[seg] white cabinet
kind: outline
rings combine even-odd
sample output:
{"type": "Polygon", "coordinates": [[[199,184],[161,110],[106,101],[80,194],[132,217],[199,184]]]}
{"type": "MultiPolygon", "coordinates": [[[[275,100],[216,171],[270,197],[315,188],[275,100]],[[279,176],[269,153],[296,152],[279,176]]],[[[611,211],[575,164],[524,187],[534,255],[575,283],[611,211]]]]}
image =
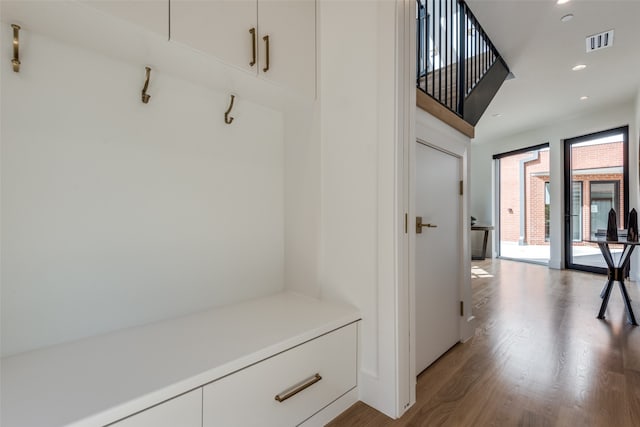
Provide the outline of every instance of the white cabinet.
{"type": "Polygon", "coordinates": [[[203,427],[225,426],[229,427],[238,426],[246,427],[257,426],[293,426],[301,423],[357,385],[357,367],[356,356],[357,331],[355,323],[342,328],[300,345],[205,386],[203,390],[203,427]]]}
{"type": "Polygon", "coordinates": [[[287,350],[217,380],[202,387],[172,399],[115,423],[113,427],[233,427],[294,426],[302,423],[357,386],[357,325],[353,323],[287,350]]]}
{"type": "Polygon", "coordinates": [[[172,399],[113,424],[113,427],[201,427],[202,423],[202,389],[199,388],[190,392],[172,399]]]}
{"type": "Polygon", "coordinates": [[[352,307],[286,292],[164,321],[1,359],[2,410],[0,414],[0,426],[68,426],[163,427],[224,427],[277,426],[289,427],[300,424],[315,426],[328,421],[357,401],[357,324],[361,315],[352,307]],[[294,394],[309,378],[316,380],[315,373],[323,378],[294,394]],[[42,387],[43,378],[56,387],[42,387]],[[90,367],[83,362],[90,359],[94,362],[90,367]],[[275,400],[280,394],[282,402],[275,400]]]}
{"type": "Polygon", "coordinates": [[[260,67],[259,72],[268,79],[309,96],[315,96],[316,68],[316,58],[315,23],[316,11],[315,0],[259,0],[258,4],[259,30],[261,36],[259,40],[263,45],[259,55],[260,67]],[[270,53],[268,72],[263,71],[266,64],[264,35],[269,35],[270,53]]]}
{"type": "Polygon", "coordinates": [[[84,4],[137,25],[160,35],[167,39],[169,36],[169,0],[130,0],[124,1],[102,0],[79,0],[84,4]]]}
{"type": "Polygon", "coordinates": [[[224,62],[249,72],[308,97],[316,97],[316,0],[136,0],[124,1],[102,0],[79,0],[83,4],[139,26],[219,59],[224,62]]]}
{"type": "Polygon", "coordinates": [[[257,15],[257,0],[171,0],[171,40],[179,42],[216,57],[227,63],[255,72],[258,68],[257,61],[252,65],[253,50],[258,48],[257,15]],[[252,28],[255,34],[249,33],[252,28]]]}
{"type": "Polygon", "coordinates": [[[315,97],[316,77],[316,9],[315,0],[213,0],[209,1],[187,0],[171,0],[171,40],[179,42],[216,57],[225,62],[248,71],[307,96],[315,97]]]}

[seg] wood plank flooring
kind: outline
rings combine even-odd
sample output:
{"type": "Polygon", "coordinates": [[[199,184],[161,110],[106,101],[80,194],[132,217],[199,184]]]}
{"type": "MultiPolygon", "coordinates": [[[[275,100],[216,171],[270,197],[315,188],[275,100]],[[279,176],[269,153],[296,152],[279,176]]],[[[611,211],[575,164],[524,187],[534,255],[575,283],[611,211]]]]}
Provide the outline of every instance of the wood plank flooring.
{"type": "MultiPolygon", "coordinates": [[[[418,377],[417,402],[399,420],[393,420],[361,402],[354,405],[328,425],[332,427],[389,426],[640,426],[640,327],[634,327],[627,323],[619,287],[613,289],[605,320],[596,319],[601,300],[599,294],[605,282],[605,276],[572,271],[551,270],[544,266],[504,260],[473,261],[472,278],[474,313],[477,319],[477,329],[474,337],[465,344],[457,344],[418,377]]],[[[640,283],[626,282],[636,314],[640,318],[640,283]]]]}

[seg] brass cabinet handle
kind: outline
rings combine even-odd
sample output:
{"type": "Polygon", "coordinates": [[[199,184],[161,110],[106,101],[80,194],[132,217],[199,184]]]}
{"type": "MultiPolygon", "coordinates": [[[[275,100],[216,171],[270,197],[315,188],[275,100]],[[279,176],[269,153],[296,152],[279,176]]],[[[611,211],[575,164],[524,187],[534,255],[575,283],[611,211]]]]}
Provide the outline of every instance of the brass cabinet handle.
{"type": "Polygon", "coordinates": [[[269,35],[267,35],[263,37],[264,42],[265,40],[266,56],[266,63],[264,69],[263,67],[263,72],[267,72],[269,70],[270,54],[269,35]]]}
{"type": "Polygon", "coordinates": [[[422,233],[422,229],[423,227],[432,228],[437,228],[437,225],[428,223],[424,223],[421,221],[423,221],[422,217],[416,217],[416,234],[420,234],[422,233]]]}
{"type": "Polygon", "coordinates": [[[252,27],[249,31],[252,36],[252,60],[249,64],[252,68],[256,63],[256,29],[252,27]]]}
{"type": "Polygon", "coordinates": [[[22,28],[16,24],[12,24],[11,26],[13,29],[13,55],[12,64],[14,72],[19,72],[21,63],[19,59],[19,30],[22,28]]]}
{"type": "Polygon", "coordinates": [[[323,379],[317,372],[316,374],[295,385],[279,394],[275,395],[275,400],[279,402],[283,402],[288,399],[309,387],[323,379]]]}

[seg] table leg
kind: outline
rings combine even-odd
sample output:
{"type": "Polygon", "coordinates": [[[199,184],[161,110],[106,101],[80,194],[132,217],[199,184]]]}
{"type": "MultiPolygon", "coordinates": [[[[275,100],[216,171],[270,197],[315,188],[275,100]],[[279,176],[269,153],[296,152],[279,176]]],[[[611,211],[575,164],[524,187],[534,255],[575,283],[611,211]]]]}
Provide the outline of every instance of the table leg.
{"type": "Polygon", "coordinates": [[[637,326],[638,325],[635,318],[630,302],[630,299],[626,290],[626,288],[623,282],[619,280],[619,284],[625,305],[629,322],[633,325],[637,326]]]}
{"type": "Polygon", "coordinates": [[[608,244],[605,242],[599,242],[598,245],[606,262],[608,271],[608,280],[600,295],[603,301],[598,316],[599,319],[605,319],[604,315],[607,307],[614,281],[618,281],[620,287],[629,321],[633,326],[638,326],[631,306],[630,299],[626,290],[624,283],[627,268],[630,262],[630,258],[636,245],[631,245],[620,242],[624,247],[619,259],[618,265],[616,266],[608,244]]]}
{"type": "MultiPolygon", "coordinates": [[[[609,247],[608,244],[604,243],[606,244],[599,244],[599,247],[607,265],[607,266],[610,273],[613,268],[615,268],[615,263],[609,247]]],[[[624,250],[621,256],[624,255],[624,250]]]]}
{"type": "Polygon", "coordinates": [[[614,281],[613,278],[609,279],[604,290],[604,294],[602,298],[603,299],[599,313],[597,317],[597,318],[601,319],[605,318],[604,314],[606,310],[610,296],[614,281]]]}
{"type": "Polygon", "coordinates": [[[482,249],[482,253],[478,256],[472,256],[472,260],[485,260],[486,258],[486,252],[488,240],[489,230],[484,230],[483,242],[482,249]]]}
{"type": "Polygon", "coordinates": [[[486,252],[488,239],[489,231],[490,230],[485,230],[484,233],[482,250],[482,254],[483,260],[486,256],[486,252]]]}
{"type": "Polygon", "coordinates": [[[605,292],[607,288],[608,284],[609,283],[605,283],[605,284],[600,294],[600,297],[601,299],[604,298],[605,292]]]}

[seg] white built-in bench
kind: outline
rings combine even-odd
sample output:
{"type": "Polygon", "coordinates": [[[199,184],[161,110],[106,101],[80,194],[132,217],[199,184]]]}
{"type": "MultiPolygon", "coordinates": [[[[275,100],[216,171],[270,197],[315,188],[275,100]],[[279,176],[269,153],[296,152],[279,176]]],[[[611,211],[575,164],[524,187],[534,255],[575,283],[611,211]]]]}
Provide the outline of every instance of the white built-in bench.
{"type": "Polygon", "coordinates": [[[1,426],[6,427],[102,426],[114,423],[116,427],[267,426],[322,425],[357,400],[357,333],[359,314],[353,307],[314,299],[291,293],[283,293],[187,316],[4,358],[1,367],[1,426]]]}

